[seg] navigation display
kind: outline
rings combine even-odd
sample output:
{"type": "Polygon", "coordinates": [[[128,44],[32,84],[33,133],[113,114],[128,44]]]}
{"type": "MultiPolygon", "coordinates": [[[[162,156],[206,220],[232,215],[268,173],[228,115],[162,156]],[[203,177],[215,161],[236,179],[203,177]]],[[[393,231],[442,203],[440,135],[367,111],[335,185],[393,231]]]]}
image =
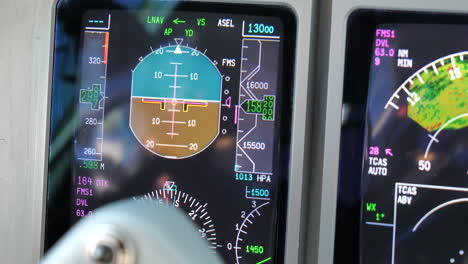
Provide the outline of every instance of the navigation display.
{"type": "Polygon", "coordinates": [[[363,163],[361,219],[360,263],[388,263],[395,264],[418,263],[466,263],[468,259],[468,230],[466,226],[468,203],[468,25],[417,24],[381,24],[375,29],[370,74],[365,131],[365,143],[363,163]]]}
{"type": "MultiPolygon", "coordinates": [[[[292,15],[282,8],[272,8],[253,14],[255,6],[208,5],[187,4],[181,3],[131,10],[115,9],[90,9],[83,13],[80,20],[76,83],[71,102],[73,121],[71,167],[64,177],[69,177],[69,226],[90,215],[100,206],[122,199],[154,199],[165,205],[183,210],[198,228],[200,239],[227,263],[282,263],[282,256],[287,196],[292,85],[291,49],[295,27],[292,15]],[[246,14],[239,12],[241,8],[252,7],[246,14]]],[[[64,88],[54,85],[53,109],[61,100],[56,93],[64,88]]]]}

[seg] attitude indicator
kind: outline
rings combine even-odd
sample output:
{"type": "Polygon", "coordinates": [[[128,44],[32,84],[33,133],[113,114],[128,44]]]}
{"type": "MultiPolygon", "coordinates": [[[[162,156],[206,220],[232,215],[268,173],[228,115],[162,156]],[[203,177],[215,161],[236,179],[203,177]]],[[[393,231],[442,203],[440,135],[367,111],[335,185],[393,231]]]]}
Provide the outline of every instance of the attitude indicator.
{"type": "Polygon", "coordinates": [[[142,59],[133,72],[132,83],[132,91],[130,121],[130,126],[135,136],[144,147],[153,153],[166,158],[177,159],[186,158],[201,152],[212,143],[219,133],[219,121],[220,117],[222,76],[211,60],[202,52],[190,47],[181,45],[183,39],[176,39],[176,44],[160,48],[152,52],[142,59]]]}

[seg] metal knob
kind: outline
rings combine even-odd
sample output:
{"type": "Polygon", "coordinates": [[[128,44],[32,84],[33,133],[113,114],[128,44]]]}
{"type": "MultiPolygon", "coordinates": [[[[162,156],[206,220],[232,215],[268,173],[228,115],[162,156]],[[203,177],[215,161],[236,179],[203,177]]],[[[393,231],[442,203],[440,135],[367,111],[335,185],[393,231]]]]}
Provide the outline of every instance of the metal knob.
{"type": "Polygon", "coordinates": [[[94,261],[98,263],[112,263],[114,259],[114,255],[115,255],[114,251],[110,246],[104,245],[97,245],[93,252],[92,256],[91,256],[94,261]]]}

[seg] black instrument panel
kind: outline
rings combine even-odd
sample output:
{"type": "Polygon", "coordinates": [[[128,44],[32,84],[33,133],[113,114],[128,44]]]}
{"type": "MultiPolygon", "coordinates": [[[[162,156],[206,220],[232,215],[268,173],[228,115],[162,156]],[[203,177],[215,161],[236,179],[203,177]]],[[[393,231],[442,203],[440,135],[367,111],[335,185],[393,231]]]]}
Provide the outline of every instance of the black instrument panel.
{"type": "Polygon", "coordinates": [[[284,7],[247,5],[137,1],[62,1],[57,5],[50,133],[48,191],[45,238],[47,249],[79,219],[90,216],[96,208],[120,199],[154,199],[165,205],[182,209],[199,228],[200,238],[227,262],[240,263],[282,263],[286,212],[292,102],[292,81],[295,35],[295,17],[284,7]]]}
{"type": "Polygon", "coordinates": [[[463,228],[464,209],[467,195],[467,132],[468,98],[465,62],[467,47],[468,17],[463,15],[390,11],[359,10],[352,14],[349,20],[344,94],[339,191],[337,213],[337,230],[335,244],[335,263],[342,263],[344,257],[354,263],[463,263],[465,256],[467,231],[463,228]]]}

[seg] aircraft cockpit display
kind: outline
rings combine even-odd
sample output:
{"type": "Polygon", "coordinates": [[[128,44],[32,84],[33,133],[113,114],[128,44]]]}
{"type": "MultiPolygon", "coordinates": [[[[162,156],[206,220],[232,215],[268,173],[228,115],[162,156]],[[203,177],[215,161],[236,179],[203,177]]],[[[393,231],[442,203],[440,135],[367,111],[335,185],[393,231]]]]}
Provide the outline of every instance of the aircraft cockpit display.
{"type": "MultiPolygon", "coordinates": [[[[368,84],[367,98],[361,101],[365,106],[362,110],[362,166],[354,166],[360,177],[359,263],[388,263],[392,264],[415,263],[466,263],[468,252],[468,230],[465,225],[468,196],[468,29],[466,16],[396,12],[383,12],[361,11],[350,24],[350,31],[361,21],[371,21],[365,34],[361,34],[361,41],[366,39],[368,44],[352,56],[367,56],[367,67],[361,67],[359,78],[361,84],[368,84]]],[[[358,37],[349,36],[351,46],[357,43],[358,37]]],[[[351,66],[351,56],[348,62],[351,66]]]]}
{"type": "Polygon", "coordinates": [[[78,220],[92,215],[96,208],[114,201],[127,198],[157,200],[161,204],[183,210],[198,228],[200,239],[227,263],[277,263],[283,256],[289,161],[290,131],[293,87],[292,81],[295,29],[294,15],[284,7],[232,4],[160,3],[153,6],[119,5],[119,1],[81,1],[79,16],[67,16],[79,1],[64,1],[58,6],[55,42],[55,53],[52,97],[48,207],[46,229],[46,245],[50,246],[65,231],[78,220]],[[74,47],[72,81],[63,79],[71,69],[61,68],[61,50],[63,46],[74,47]],[[54,150],[60,144],[68,144],[67,151],[56,157],[54,150]],[[65,181],[57,191],[51,183],[65,181]],[[60,139],[66,133],[70,138],[60,139]]]}

